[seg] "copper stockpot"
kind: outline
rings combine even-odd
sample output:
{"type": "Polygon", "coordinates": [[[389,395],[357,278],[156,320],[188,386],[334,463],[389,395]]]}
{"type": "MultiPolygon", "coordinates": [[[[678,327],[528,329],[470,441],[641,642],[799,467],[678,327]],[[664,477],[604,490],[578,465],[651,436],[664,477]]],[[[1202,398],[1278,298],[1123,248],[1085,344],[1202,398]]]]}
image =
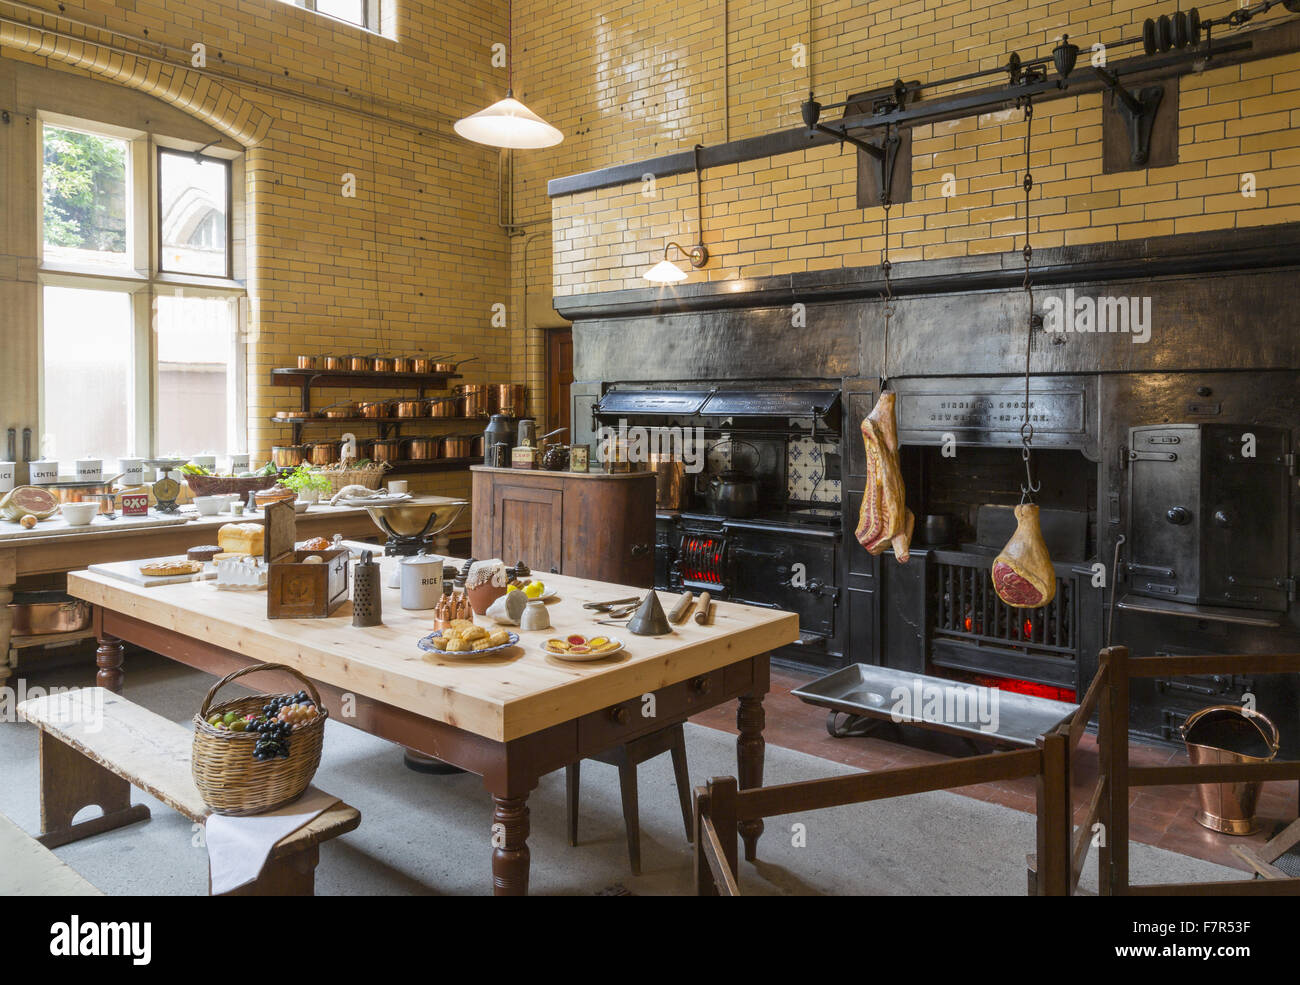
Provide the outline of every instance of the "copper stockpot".
{"type": "Polygon", "coordinates": [[[429,406],[429,416],[435,418],[454,418],[458,416],[458,400],[453,397],[436,397],[425,399],[429,406]]]}
{"type": "Polygon", "coordinates": [[[331,464],[339,459],[340,443],[335,441],[326,442],[313,442],[306,445],[306,459],[311,465],[322,466],[331,464]]]}
{"type": "Polygon", "coordinates": [[[456,386],[454,391],[460,406],[460,416],[469,418],[488,416],[489,412],[489,387],[485,384],[464,384],[456,386]]]}
{"type": "Polygon", "coordinates": [[[382,373],[391,373],[395,371],[395,360],[393,357],[375,354],[372,358],[372,371],[382,373]]]}
{"type": "Polygon", "coordinates": [[[293,468],[303,464],[307,450],[307,445],[272,446],[271,453],[272,462],[279,468],[293,468]]]}
{"type": "Polygon", "coordinates": [[[356,405],[357,415],[364,418],[375,419],[389,417],[393,415],[394,404],[392,399],[378,400],[359,401],[356,405]]]}
{"type": "Polygon", "coordinates": [[[410,436],[401,440],[409,445],[406,458],[413,461],[429,461],[436,460],[441,457],[443,443],[441,439],[431,436],[410,436]]]}
{"type": "Polygon", "coordinates": [[[442,458],[449,459],[455,459],[468,458],[471,453],[472,435],[448,435],[442,441],[442,458]]]}
{"type": "Polygon", "coordinates": [[[342,371],[348,369],[348,362],[347,357],[339,356],[322,356],[321,361],[324,370],[329,371],[342,371]]]}
{"type": "Polygon", "coordinates": [[[316,356],[300,355],[296,357],[296,366],[300,369],[314,369],[316,365],[316,356]]]}
{"type": "Polygon", "coordinates": [[[394,372],[405,374],[415,373],[414,365],[415,361],[414,357],[405,356],[394,357],[394,372]]]}
{"type": "Polygon", "coordinates": [[[357,416],[356,408],[353,402],[349,401],[342,401],[327,406],[318,410],[316,416],[329,419],[345,419],[357,416]]]}
{"type": "Polygon", "coordinates": [[[399,398],[394,401],[393,405],[396,418],[418,418],[428,416],[427,399],[399,398]]]}
{"type": "Polygon", "coordinates": [[[391,438],[384,439],[376,439],[371,442],[370,453],[370,459],[379,462],[395,462],[401,459],[401,439],[391,438]]]}
{"type": "Polygon", "coordinates": [[[526,417],[527,396],[524,384],[509,384],[488,384],[488,414],[499,413],[512,418],[526,417]]]}
{"type": "Polygon", "coordinates": [[[371,371],[373,364],[371,357],[362,355],[350,355],[346,357],[347,369],[356,372],[366,372],[371,371]]]}

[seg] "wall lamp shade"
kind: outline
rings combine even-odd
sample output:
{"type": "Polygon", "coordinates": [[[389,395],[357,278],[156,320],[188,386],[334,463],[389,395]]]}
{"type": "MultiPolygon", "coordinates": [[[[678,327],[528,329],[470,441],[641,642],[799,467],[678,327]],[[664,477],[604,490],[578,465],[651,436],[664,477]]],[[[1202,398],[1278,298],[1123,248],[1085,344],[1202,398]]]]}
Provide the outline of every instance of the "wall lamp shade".
{"type": "Polygon", "coordinates": [[[508,91],[505,98],[474,114],[459,120],[452,127],[464,139],[491,146],[514,149],[536,149],[557,145],[564,139],[562,132],[549,124],[519,101],[508,91]]]}
{"type": "Polygon", "coordinates": [[[695,268],[703,267],[707,263],[709,255],[707,249],[700,243],[688,251],[675,242],[670,242],[665,248],[664,257],[660,262],[646,271],[643,276],[648,281],[655,284],[677,283],[686,279],[689,275],[668,259],[668,252],[675,248],[690,260],[691,266],[695,268]]]}

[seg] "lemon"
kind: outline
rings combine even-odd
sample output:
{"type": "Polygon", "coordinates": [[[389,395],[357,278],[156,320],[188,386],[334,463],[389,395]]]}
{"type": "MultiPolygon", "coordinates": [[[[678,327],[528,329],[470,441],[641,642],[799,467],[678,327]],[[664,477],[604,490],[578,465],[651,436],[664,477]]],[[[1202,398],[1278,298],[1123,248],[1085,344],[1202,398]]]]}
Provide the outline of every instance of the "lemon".
{"type": "Polygon", "coordinates": [[[533,599],[539,598],[545,592],[545,585],[539,580],[534,580],[525,586],[523,590],[528,598],[533,599]]]}
{"type": "Polygon", "coordinates": [[[513,584],[507,584],[507,593],[518,590],[520,586],[513,584]]]}

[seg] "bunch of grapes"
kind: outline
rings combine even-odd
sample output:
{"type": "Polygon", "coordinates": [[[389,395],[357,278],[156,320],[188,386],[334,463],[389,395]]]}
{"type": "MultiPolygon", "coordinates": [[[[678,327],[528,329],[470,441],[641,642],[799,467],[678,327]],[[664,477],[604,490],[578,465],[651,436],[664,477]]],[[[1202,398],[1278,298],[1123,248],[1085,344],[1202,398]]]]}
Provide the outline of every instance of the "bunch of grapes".
{"type": "Polygon", "coordinates": [[[262,708],[262,714],[251,721],[248,730],[259,733],[253,752],[254,760],[266,761],[278,758],[287,758],[289,754],[289,739],[296,725],[309,723],[321,714],[304,690],[294,695],[277,696],[262,708]]]}

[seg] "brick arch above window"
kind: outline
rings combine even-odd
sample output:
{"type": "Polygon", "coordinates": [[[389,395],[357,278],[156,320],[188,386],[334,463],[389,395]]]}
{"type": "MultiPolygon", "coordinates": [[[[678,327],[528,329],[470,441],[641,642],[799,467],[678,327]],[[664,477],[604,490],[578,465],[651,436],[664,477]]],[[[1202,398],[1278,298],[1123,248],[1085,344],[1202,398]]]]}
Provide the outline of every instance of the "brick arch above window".
{"type": "Polygon", "coordinates": [[[91,43],[71,39],[34,28],[0,22],[0,49],[9,48],[79,68],[96,76],[142,91],[171,104],[207,123],[245,147],[255,146],[263,140],[271,128],[273,118],[228,86],[208,76],[181,66],[167,64],[91,43]]]}

